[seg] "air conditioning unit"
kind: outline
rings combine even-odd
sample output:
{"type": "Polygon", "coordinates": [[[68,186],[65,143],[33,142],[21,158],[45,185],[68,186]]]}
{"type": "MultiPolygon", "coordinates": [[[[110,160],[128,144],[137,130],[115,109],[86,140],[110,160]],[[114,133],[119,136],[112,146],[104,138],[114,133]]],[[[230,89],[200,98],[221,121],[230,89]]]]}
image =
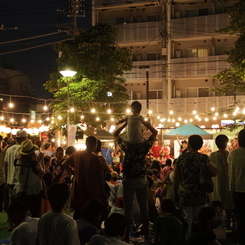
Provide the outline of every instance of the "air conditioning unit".
{"type": "Polygon", "coordinates": [[[182,51],[180,50],[175,50],[175,58],[181,58],[182,56],[182,51]]]}
{"type": "Polygon", "coordinates": [[[167,56],[167,48],[162,48],[162,52],[161,55],[163,56],[167,56]]]}

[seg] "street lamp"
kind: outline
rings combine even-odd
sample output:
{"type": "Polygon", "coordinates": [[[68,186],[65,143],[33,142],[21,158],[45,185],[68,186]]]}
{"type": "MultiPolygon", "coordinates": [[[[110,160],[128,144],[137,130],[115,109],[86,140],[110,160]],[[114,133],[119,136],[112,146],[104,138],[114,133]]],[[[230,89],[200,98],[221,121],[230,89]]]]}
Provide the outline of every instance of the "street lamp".
{"type": "MultiPolygon", "coordinates": [[[[70,104],[69,87],[70,79],[68,79],[67,82],[67,139],[68,145],[70,141],[69,140],[69,135],[70,119],[70,104]]],[[[72,78],[77,72],[76,71],[66,70],[62,70],[64,71],[60,71],[61,75],[64,77],[68,78],[72,78]]]]}

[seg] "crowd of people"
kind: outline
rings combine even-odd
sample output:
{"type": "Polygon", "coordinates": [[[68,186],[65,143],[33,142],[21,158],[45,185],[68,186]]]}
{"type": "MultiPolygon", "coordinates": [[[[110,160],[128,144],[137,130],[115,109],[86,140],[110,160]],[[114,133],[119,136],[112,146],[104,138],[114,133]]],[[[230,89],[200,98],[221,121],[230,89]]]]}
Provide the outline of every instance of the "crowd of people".
{"type": "Polygon", "coordinates": [[[176,245],[227,245],[226,231],[230,230],[236,233],[238,244],[245,245],[245,214],[244,210],[245,198],[245,181],[244,177],[245,169],[245,129],[240,131],[237,138],[237,145],[232,150],[228,148],[228,138],[224,135],[217,136],[215,140],[218,150],[207,155],[200,151],[203,146],[203,138],[199,135],[192,135],[186,140],[180,143],[180,156],[172,160],[168,145],[158,146],[157,131],[147,120],[140,116],[141,104],[136,101],[131,104],[132,115],[128,116],[119,122],[119,126],[113,134],[118,146],[116,155],[107,144],[102,148],[102,142],[93,136],[87,137],[85,151],[78,151],[70,145],[65,151],[62,147],[57,147],[54,152],[49,142],[42,145],[41,141],[32,142],[25,131],[21,130],[17,131],[15,142],[11,144],[2,146],[0,154],[0,194],[1,208],[8,213],[9,228],[11,232],[11,244],[39,245],[56,244],[85,244],[89,245],[98,244],[130,244],[131,236],[142,236],[147,244],[176,245]],[[144,140],[142,126],[152,134],[144,140]],[[126,134],[121,134],[126,127],[126,134]],[[69,208],[70,212],[65,211],[69,208]]]}

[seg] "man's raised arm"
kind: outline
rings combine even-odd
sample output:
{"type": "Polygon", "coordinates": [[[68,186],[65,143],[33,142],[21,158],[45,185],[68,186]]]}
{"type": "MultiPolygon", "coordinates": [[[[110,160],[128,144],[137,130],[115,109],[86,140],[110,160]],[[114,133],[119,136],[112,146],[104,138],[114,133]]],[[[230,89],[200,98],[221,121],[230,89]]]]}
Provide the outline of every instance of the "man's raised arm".
{"type": "Polygon", "coordinates": [[[120,127],[114,131],[113,135],[116,140],[118,140],[120,136],[119,135],[123,129],[127,126],[127,122],[125,123],[120,127]]]}

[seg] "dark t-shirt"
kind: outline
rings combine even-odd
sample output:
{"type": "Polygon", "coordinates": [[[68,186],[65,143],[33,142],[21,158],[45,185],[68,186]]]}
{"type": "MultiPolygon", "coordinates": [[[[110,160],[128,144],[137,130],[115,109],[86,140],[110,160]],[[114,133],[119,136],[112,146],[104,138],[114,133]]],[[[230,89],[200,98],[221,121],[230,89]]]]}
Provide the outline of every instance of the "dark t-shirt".
{"type": "Polygon", "coordinates": [[[122,171],[125,177],[130,178],[134,178],[144,176],[146,172],[146,163],[145,159],[146,155],[149,151],[155,139],[151,136],[149,139],[137,144],[131,144],[121,138],[119,138],[118,143],[121,148],[125,153],[125,158],[123,166],[123,171],[122,171]]]}
{"type": "Polygon", "coordinates": [[[216,239],[216,237],[213,231],[209,231],[205,229],[202,229],[197,232],[193,234],[187,239],[186,244],[187,245],[206,245],[210,242],[216,239]]]}

